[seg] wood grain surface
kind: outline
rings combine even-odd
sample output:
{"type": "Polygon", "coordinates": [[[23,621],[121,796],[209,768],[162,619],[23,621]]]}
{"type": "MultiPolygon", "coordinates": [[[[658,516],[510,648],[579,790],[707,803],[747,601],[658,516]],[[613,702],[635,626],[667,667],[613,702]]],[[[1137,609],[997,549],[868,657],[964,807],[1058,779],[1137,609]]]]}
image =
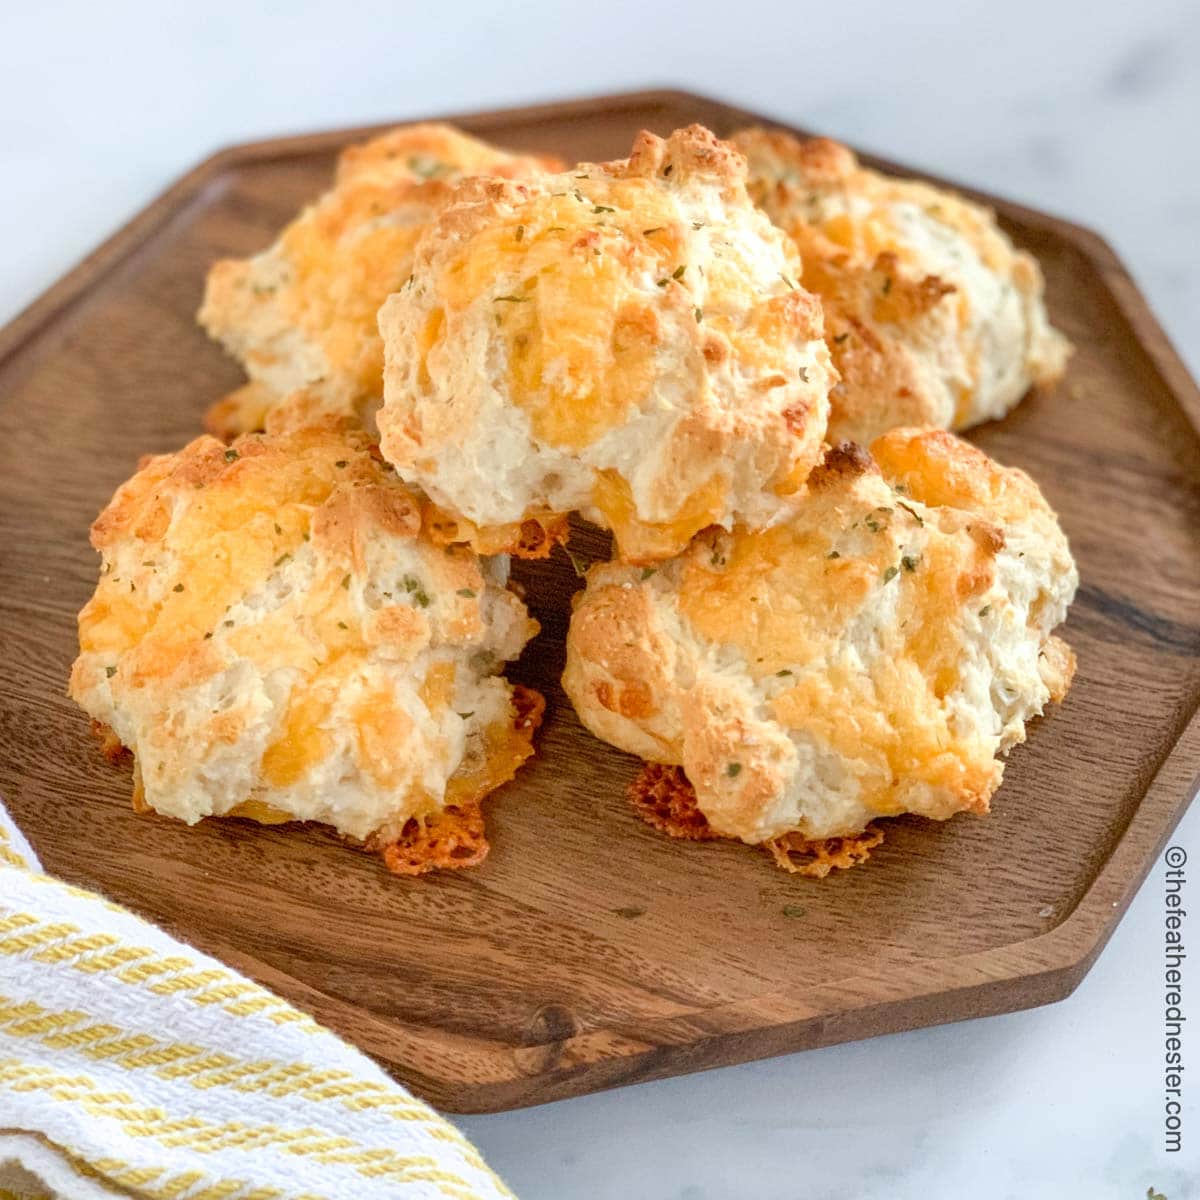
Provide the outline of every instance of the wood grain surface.
{"type": "MultiPolygon", "coordinates": [[[[75,616],[96,583],[97,559],[86,543],[88,524],[144,452],[174,450],[197,433],[203,408],[241,380],[238,368],[193,324],[206,269],[214,257],[252,253],[327,182],[337,150],[374,130],[349,130],[233,148],[195,169],[0,334],[0,790],[51,873],[99,889],[275,989],[376,1057],[416,1092],[449,1111],[488,1111],[905,1028],[1026,1007],[1066,996],[1092,963],[1190,797],[1200,759],[1200,396],[1113,253],[1093,234],[1045,215],[997,202],[1007,229],[1044,263],[1052,317],[1079,348],[1063,386],[971,436],[992,455],[1033,472],[1060,513],[1081,567],[1082,589],[1064,632],[1079,654],[1079,674],[1069,698],[1014,751],[991,817],[895,821],[867,866],[817,882],[787,876],[751,847],[677,844],[640,823],[623,798],[637,763],[583,732],[558,686],[569,597],[578,582],[565,557],[519,567],[544,632],[510,674],[548,695],[538,760],[490,802],[493,854],[477,871],[403,880],[316,830],[209,821],[194,828],[130,811],[128,768],[106,764],[64,689],[75,648],[75,616]]],[[[698,119],[723,134],[755,117],[709,100],[666,91],[458,118],[463,127],[518,149],[552,151],[570,159],[622,155],[641,126],[663,132],[698,119]]]]}

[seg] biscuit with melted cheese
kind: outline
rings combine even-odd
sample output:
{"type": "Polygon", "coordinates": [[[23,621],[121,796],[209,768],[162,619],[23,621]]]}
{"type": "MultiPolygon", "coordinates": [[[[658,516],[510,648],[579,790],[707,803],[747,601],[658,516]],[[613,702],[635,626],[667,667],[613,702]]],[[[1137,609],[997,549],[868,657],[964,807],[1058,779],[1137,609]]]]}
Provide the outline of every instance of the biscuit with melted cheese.
{"type": "MultiPolygon", "coordinates": [[[[904,429],[886,434],[868,453],[849,443],[831,450],[785,518],[760,532],[705,530],[683,554],[653,570],[616,563],[593,566],[570,621],[564,686],[582,721],[596,736],[647,761],[682,767],[708,828],[753,844],[784,841],[778,852],[819,839],[858,838],[874,819],[909,812],[940,820],[964,810],[985,812],[1003,774],[1002,754],[1025,737],[1026,722],[1067,692],[1074,656],[1052,630],[1063,620],[1077,584],[1076,569],[1055,515],[1027,474],[1002,467],[947,431],[904,429]]],[[[680,802],[668,795],[657,802],[668,818],[680,802]]]]}
{"type": "Polygon", "coordinates": [[[134,753],[135,804],[192,823],[209,816],[242,816],[265,822],[314,821],[382,850],[391,863],[411,872],[426,852],[448,866],[481,858],[478,801],[511,777],[529,754],[541,698],[515,693],[498,671],[518,654],[538,627],[505,583],[506,561],[480,559],[464,547],[437,546],[422,532],[419,502],[376,455],[365,433],[311,427],[284,436],[245,435],[229,446],[205,435],[175,454],[152,457],[116,493],[91,530],[103,562],[97,589],[79,616],[80,653],[71,674],[70,693],[111,738],[134,753]]]}
{"type": "Polygon", "coordinates": [[[748,199],[743,157],[697,125],[664,139],[643,132],[627,160],[581,166],[560,175],[522,182],[466,180],[419,246],[411,280],[379,311],[385,347],[385,405],[378,418],[383,452],[406,480],[419,485],[476,546],[529,519],[552,522],[573,510],[613,530],[622,556],[648,562],[675,554],[706,525],[763,524],[819,460],[833,376],[817,300],[797,284],[795,250],[748,199]]]}
{"type": "Polygon", "coordinates": [[[751,192],[773,220],[796,241],[803,263],[802,284],[822,298],[827,338],[841,381],[831,394],[830,440],[849,439],[865,444],[888,429],[905,425],[932,425],[959,430],[1008,413],[1033,385],[1049,386],[1062,374],[1070,351],[1067,341],[1050,326],[1044,305],[1042,273],[1031,255],[1015,249],[989,210],[949,192],[918,181],[892,178],[862,167],[849,149],[822,137],[803,141],[781,132],[751,128],[731,139],[748,156],[751,192]]]}
{"type": "Polygon", "coordinates": [[[251,258],[223,260],[212,266],[198,319],[205,329],[243,364],[251,380],[208,411],[207,426],[222,438],[264,428],[269,412],[286,397],[303,388],[301,401],[290,403],[289,423],[302,413],[336,412],[368,420],[381,395],[383,354],[375,319],[382,301],[409,278],[416,241],[443,204],[455,180],[479,172],[520,179],[557,166],[551,159],[511,155],[443,124],[404,126],[342,152],[333,187],[289,224],[270,248],[251,258]]]}

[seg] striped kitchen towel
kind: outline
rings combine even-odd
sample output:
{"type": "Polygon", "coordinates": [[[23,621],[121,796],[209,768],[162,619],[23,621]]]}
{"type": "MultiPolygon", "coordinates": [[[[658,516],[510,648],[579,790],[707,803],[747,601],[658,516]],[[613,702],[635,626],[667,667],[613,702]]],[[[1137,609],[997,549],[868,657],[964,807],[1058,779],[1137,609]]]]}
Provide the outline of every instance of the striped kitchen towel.
{"type": "Polygon", "coordinates": [[[407,1200],[496,1200],[512,1196],[466,1139],[434,1112],[394,1083],[372,1062],[276,996],[114,904],[43,874],[31,849],[0,805],[0,1197],[143,1198],[150,1200],[285,1200],[403,1198],[407,1200]]]}

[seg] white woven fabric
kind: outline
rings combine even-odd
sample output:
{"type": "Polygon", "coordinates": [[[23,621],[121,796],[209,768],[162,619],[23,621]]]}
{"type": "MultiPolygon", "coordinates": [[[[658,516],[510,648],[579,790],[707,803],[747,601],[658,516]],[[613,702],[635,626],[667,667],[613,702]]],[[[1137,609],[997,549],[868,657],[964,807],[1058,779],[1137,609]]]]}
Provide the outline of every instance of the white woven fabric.
{"type": "Polygon", "coordinates": [[[389,1079],[375,1064],[271,993],[105,899],[43,875],[28,845],[0,806],[0,1199],[53,1196],[84,1200],[126,1195],[156,1200],[361,1200],[402,1197],[406,1200],[511,1200],[511,1194],[456,1129],[389,1079]]]}

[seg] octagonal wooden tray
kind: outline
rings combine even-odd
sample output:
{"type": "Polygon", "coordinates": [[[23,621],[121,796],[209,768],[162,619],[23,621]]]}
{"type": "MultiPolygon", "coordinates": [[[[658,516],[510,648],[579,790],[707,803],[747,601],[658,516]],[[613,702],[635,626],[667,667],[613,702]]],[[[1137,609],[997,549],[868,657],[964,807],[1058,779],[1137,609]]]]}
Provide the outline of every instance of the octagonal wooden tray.
{"type": "MultiPolygon", "coordinates": [[[[88,523],[144,452],[175,449],[196,434],[204,406],[240,381],[239,371],[193,324],[206,268],[215,257],[254,251],[327,182],[336,151],[374,131],[357,129],[234,147],[189,173],[0,334],[0,790],[51,872],[103,891],[280,992],[376,1057],[417,1092],[450,1111],[488,1111],[885,1032],[1030,1006],[1064,997],[1088,970],[1187,802],[1200,759],[1200,396],[1114,254],[1091,232],[997,200],[1006,228],[1044,263],[1052,316],[1079,348],[1064,385],[972,436],[999,459],[1031,470],[1061,514],[1084,580],[1065,632],[1079,653],[1079,677],[1067,701],[1013,755],[991,817],[936,824],[898,820],[868,866],[817,882],[786,876],[758,851],[732,844],[678,845],[640,823],[623,798],[636,764],[582,730],[557,685],[573,572],[564,557],[522,570],[544,631],[512,673],[549,697],[538,760],[491,802],[492,855],[479,870],[416,881],[390,877],[375,859],[349,851],[319,831],[211,821],[194,828],[130,811],[128,769],[106,765],[64,689],[75,646],[75,614],[93,588],[98,563],[87,543],[88,523]]],[[[621,155],[641,126],[663,132],[698,119],[722,133],[758,117],[692,95],[656,92],[457,118],[465,128],[515,148],[552,151],[570,159],[621,155]]]]}

